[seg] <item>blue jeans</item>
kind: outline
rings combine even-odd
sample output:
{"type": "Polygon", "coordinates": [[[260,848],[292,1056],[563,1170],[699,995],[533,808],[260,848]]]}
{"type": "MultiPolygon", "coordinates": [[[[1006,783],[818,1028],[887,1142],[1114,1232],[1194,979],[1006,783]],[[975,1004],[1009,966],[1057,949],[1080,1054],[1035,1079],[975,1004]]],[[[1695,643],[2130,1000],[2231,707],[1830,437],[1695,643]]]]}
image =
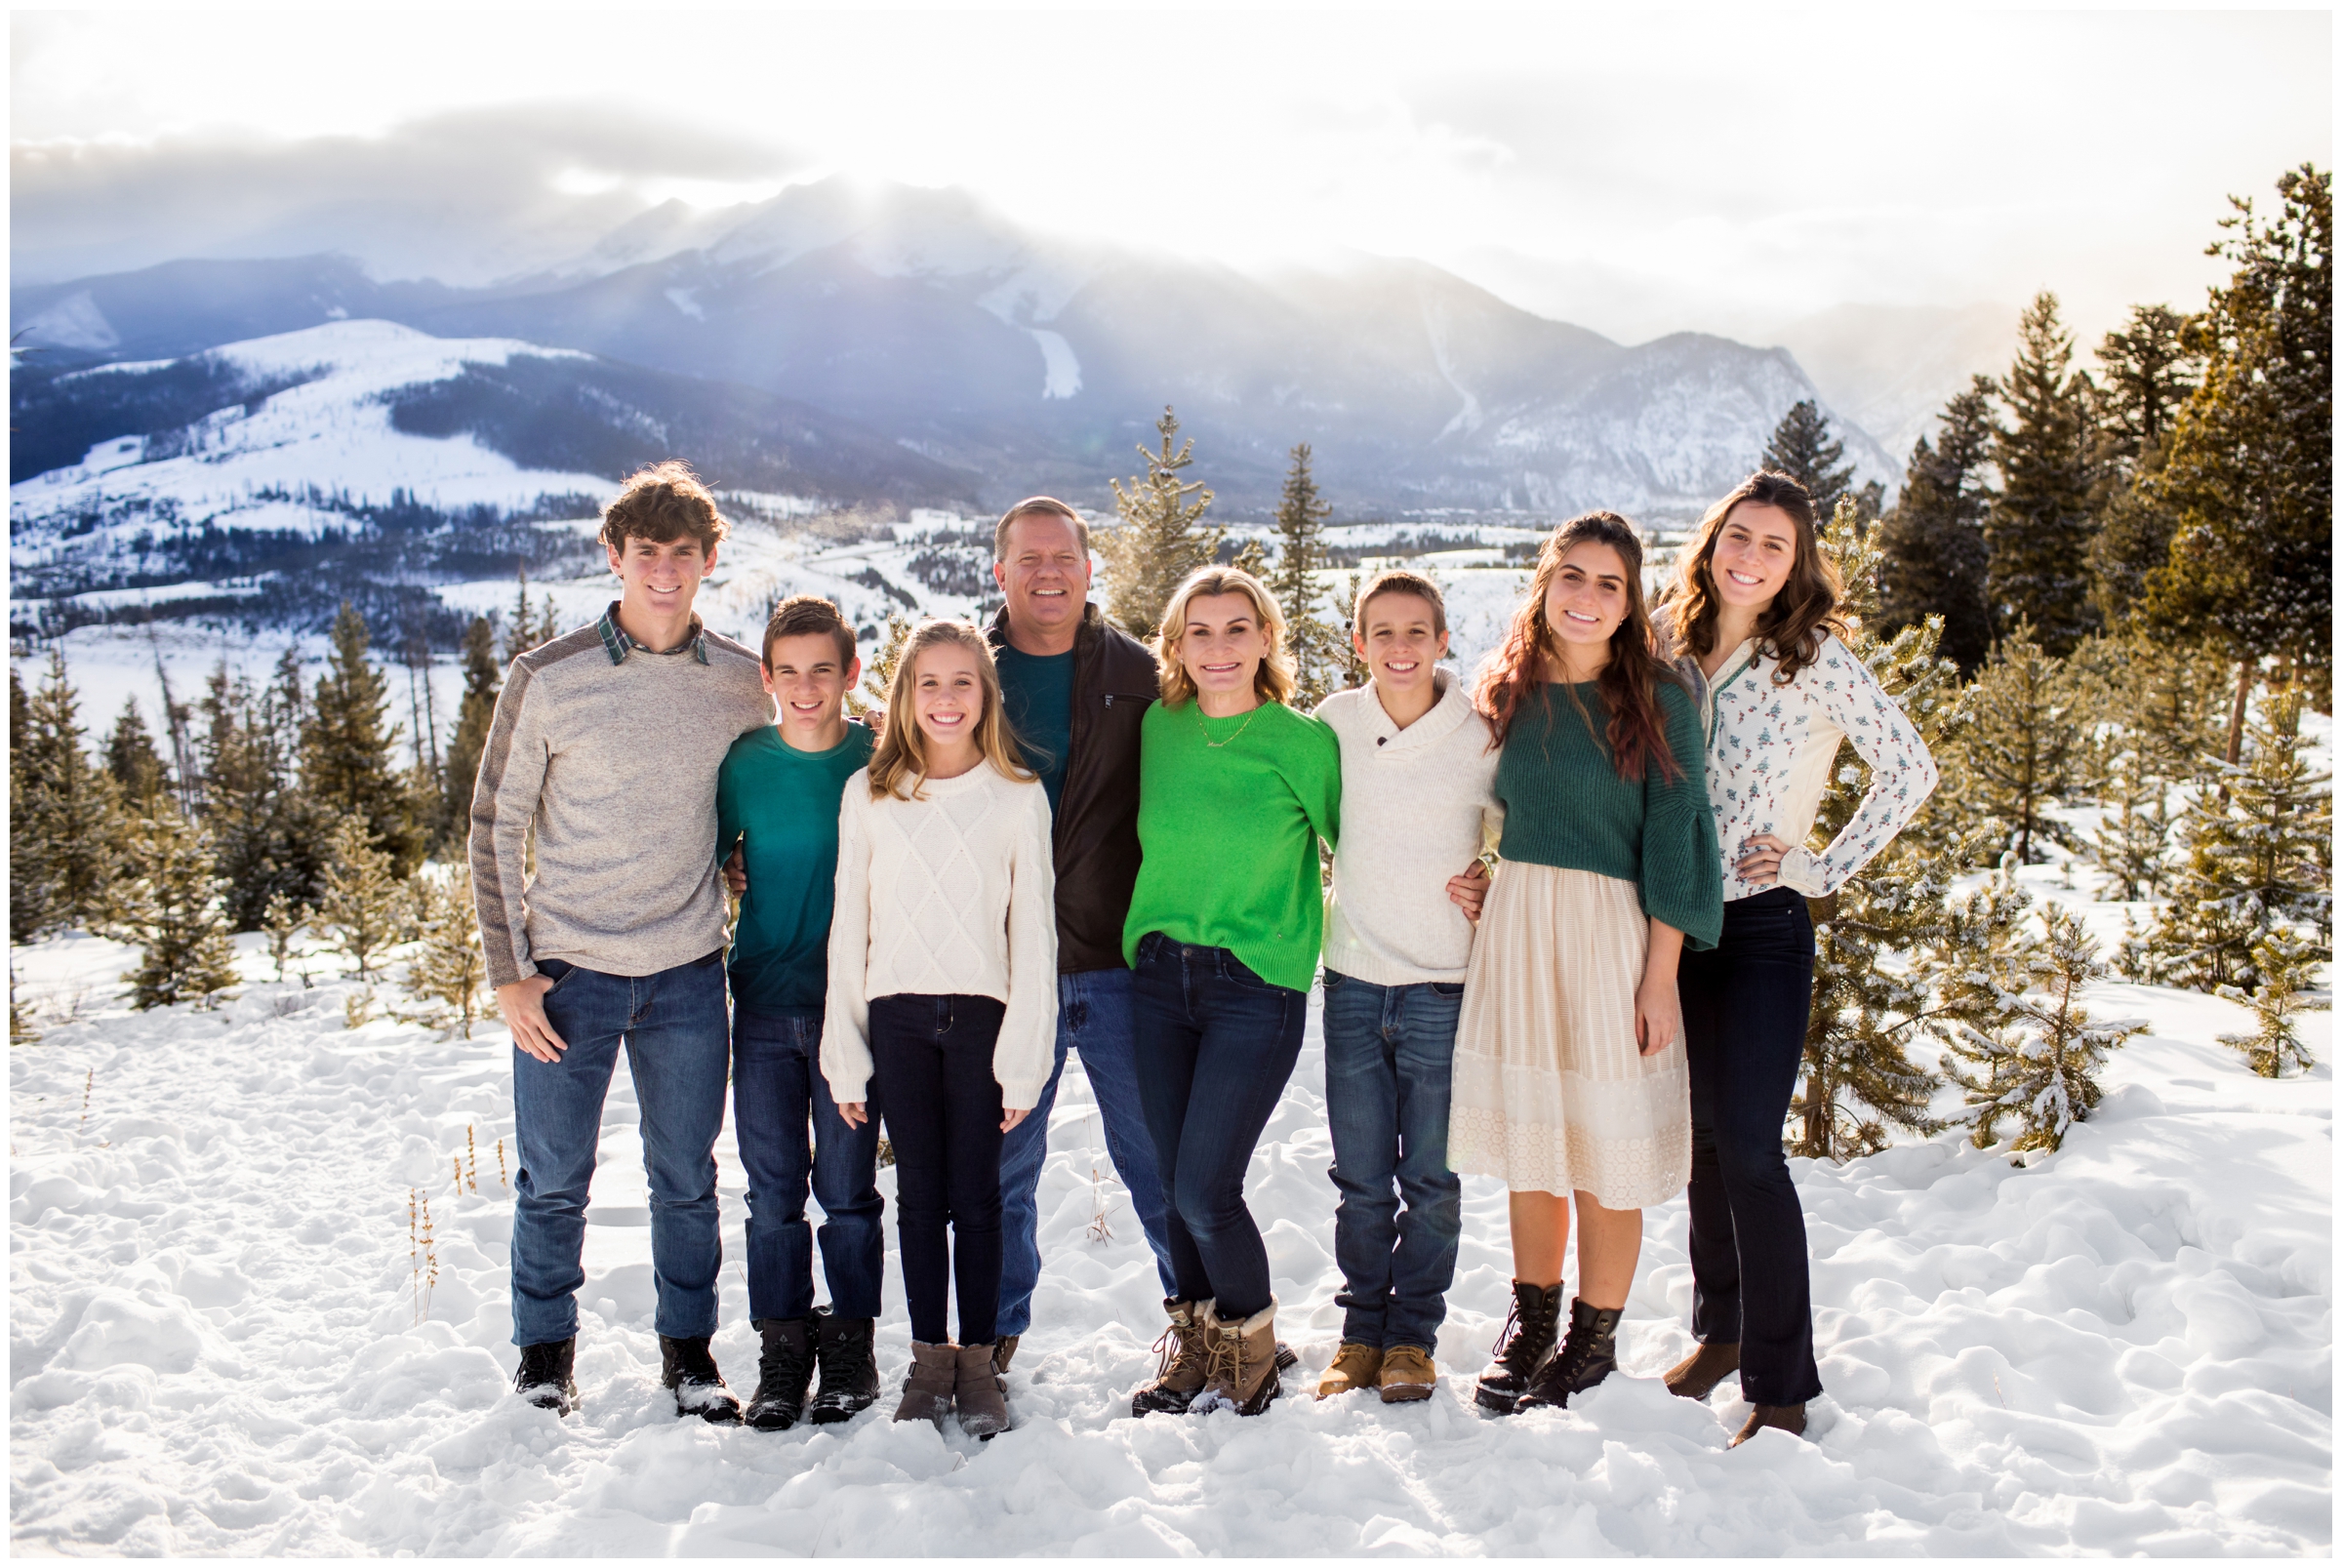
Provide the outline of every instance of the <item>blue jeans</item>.
{"type": "Polygon", "coordinates": [[[1135,1017],[1139,1088],[1170,1209],[1167,1227],[1178,1300],[1216,1300],[1223,1318],[1246,1318],[1272,1304],[1272,1284],[1265,1245],[1242,1195],[1249,1161],[1297,1062],[1306,1023],[1306,993],[1268,983],[1225,948],[1179,944],[1150,932],[1137,947],[1135,1017]]]}
{"type": "Polygon", "coordinates": [[[649,1185],[657,1333],[673,1339],[712,1336],[717,1324],[716,1279],[722,1263],[713,1146],[722,1122],[729,1041],[721,949],[707,958],[643,977],[611,976],[555,960],[541,960],[538,969],[555,982],[542,1000],[549,1025],[568,1047],[551,1065],[514,1049],[514,1106],[519,1165],[510,1246],[513,1344],[523,1347],[566,1340],[578,1332],[576,1292],[585,1282],[582,1252],[604,1101],[623,1042],[635,1090],[649,1185]]]}
{"type": "Polygon", "coordinates": [[[1327,1111],[1334,1152],[1331,1178],[1339,1192],[1334,1248],[1345,1285],[1336,1302],[1346,1309],[1342,1339],[1380,1348],[1412,1346],[1433,1350],[1458,1255],[1461,1224],[1461,1183],[1446,1160],[1454,1048],[1463,993],[1462,984],[1431,983],[1385,986],[1327,970],[1324,974],[1324,1037],[1327,1111]]]}
{"type": "Polygon", "coordinates": [[[1167,1296],[1176,1290],[1166,1232],[1164,1199],[1136,1079],[1132,1008],[1134,977],[1130,970],[1110,969],[1059,976],[1060,1002],[1054,1069],[1031,1113],[1004,1137],[1001,1160],[1003,1267],[997,1329],[1002,1336],[1022,1335],[1030,1328],[1032,1295],[1042,1266],[1037,1240],[1037,1186],[1046,1160],[1048,1125],[1070,1047],[1078,1048],[1098,1107],[1110,1160],[1130,1195],[1132,1207],[1157,1263],[1160,1283],[1167,1296]]]}
{"type": "Polygon", "coordinates": [[[733,1021],[733,1096],[736,1138],[747,1179],[746,1234],[750,1320],[802,1318],[813,1309],[812,1250],[814,1234],[804,1216],[809,1189],[824,1213],[819,1238],[832,1309],[843,1318],[873,1318],[879,1315],[883,1266],[882,1199],[875,1186],[879,1107],[872,1104],[868,1122],[850,1128],[839,1113],[818,1064],[823,1018],[767,1016],[737,1009],[733,1021]]]}
{"type": "Polygon", "coordinates": [[[1692,1140],[1688,1250],[1695,1285],[1693,1330],[1700,1343],[1739,1344],[1741,1394],[1752,1403],[1790,1405],[1816,1399],[1822,1390],[1812,1347],[1808,1247],[1799,1198],[1785,1160],[1782,1126],[1799,1073],[1811,1001],[1814,934],[1805,900],[1791,889],[1777,889],[1725,904],[1721,935],[1714,950],[1682,953],[1677,974],[1687,1051],[1692,1140]]]}

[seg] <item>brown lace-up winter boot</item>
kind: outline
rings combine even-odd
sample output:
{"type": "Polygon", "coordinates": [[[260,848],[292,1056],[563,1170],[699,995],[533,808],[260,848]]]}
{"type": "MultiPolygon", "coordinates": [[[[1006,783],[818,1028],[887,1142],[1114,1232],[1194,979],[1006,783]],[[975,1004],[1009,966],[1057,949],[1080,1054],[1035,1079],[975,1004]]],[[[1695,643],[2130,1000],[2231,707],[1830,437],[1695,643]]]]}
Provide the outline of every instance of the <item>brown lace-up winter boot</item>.
{"type": "Polygon", "coordinates": [[[1321,1399],[1376,1386],[1382,1369],[1383,1353],[1380,1348],[1357,1342],[1344,1341],[1339,1347],[1336,1354],[1317,1385],[1315,1397],[1321,1399]]]}
{"type": "Polygon", "coordinates": [[[1213,1337],[1207,1347],[1207,1379],[1203,1393],[1191,1408],[1199,1412],[1226,1407],[1244,1417],[1258,1414],[1281,1392],[1274,1327],[1275,1301],[1272,1296],[1268,1306],[1248,1317],[1233,1321],[1221,1316],[1214,1306],[1208,1314],[1213,1337]]]}
{"type": "MultiPolygon", "coordinates": [[[[902,1400],[893,1419],[899,1422],[926,1420],[940,1424],[954,1408],[955,1387],[958,1378],[956,1347],[949,1344],[935,1345],[912,1341],[912,1361],[906,1380],[902,1400]]],[[[989,1371],[989,1347],[984,1347],[989,1371]]]]}
{"type": "Polygon", "coordinates": [[[1132,1395],[1132,1412],[1135,1417],[1155,1413],[1185,1413],[1204,1387],[1205,1382],[1211,1301],[1193,1302],[1165,1299],[1164,1305],[1170,1323],[1152,1347],[1161,1356],[1157,1378],[1132,1395]]]}
{"type": "Polygon", "coordinates": [[[967,1434],[987,1440],[1009,1427],[1008,1413],[995,1365],[993,1345],[963,1346],[957,1348],[954,1400],[960,1427],[967,1434]]]}
{"type": "Polygon", "coordinates": [[[1492,1361],[1479,1377],[1474,1401],[1485,1411],[1499,1415],[1512,1415],[1534,1376],[1553,1353],[1557,1342],[1561,1285],[1542,1286],[1514,1280],[1514,1306],[1492,1350],[1492,1361]]]}
{"type": "Polygon", "coordinates": [[[1664,1374],[1664,1381],[1671,1394],[1705,1402],[1722,1381],[1738,1372],[1740,1365],[1740,1345],[1736,1342],[1720,1344],[1700,1344],[1692,1354],[1664,1374]]]}
{"type": "Polygon", "coordinates": [[[1429,1399],[1438,1387],[1438,1373],[1430,1353],[1422,1347],[1403,1345],[1390,1347],[1384,1352],[1379,1379],[1380,1398],[1387,1403],[1413,1402],[1429,1399]]]}

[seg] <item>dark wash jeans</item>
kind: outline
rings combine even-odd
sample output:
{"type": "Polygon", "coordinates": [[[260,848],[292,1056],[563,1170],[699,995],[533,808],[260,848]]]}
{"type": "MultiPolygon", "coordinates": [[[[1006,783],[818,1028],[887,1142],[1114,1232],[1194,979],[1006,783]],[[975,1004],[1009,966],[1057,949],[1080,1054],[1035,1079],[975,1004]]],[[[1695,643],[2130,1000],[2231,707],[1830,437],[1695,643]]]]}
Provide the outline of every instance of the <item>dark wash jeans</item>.
{"type": "Polygon", "coordinates": [[[1690,1255],[1695,1286],[1693,1333],[1703,1343],[1740,1343],[1742,1394],[1752,1403],[1789,1406],[1818,1397],[1822,1387],[1813,1356],[1808,1256],[1801,1207],[1783,1153],[1783,1124],[1800,1067],[1811,999],[1814,935],[1804,899],[1792,889],[1779,888],[1725,904],[1721,937],[1714,950],[1682,953],[1677,976],[1686,1040],[1693,1145],[1688,1199],[1690,1255]]]}
{"type": "Polygon", "coordinates": [[[993,1074],[993,1051],[1006,1007],[990,996],[898,994],[874,998],[869,1005],[869,1040],[875,1066],[873,1085],[895,1154],[900,1253],[913,1341],[935,1345],[949,1343],[947,1306],[955,1284],[962,1346],[994,1341],[1001,1269],[1000,1124],[1003,1114],[1000,1087],[993,1074]]]}
{"type": "Polygon", "coordinates": [[[1139,1087],[1170,1212],[1167,1227],[1178,1300],[1216,1300],[1223,1318],[1245,1318],[1271,1305],[1273,1290],[1265,1244],[1242,1195],[1247,1166],[1297,1062],[1306,1022],[1306,993],[1268,983],[1225,948],[1178,944],[1151,932],[1137,945],[1136,1018],[1139,1087]]]}
{"type": "Polygon", "coordinates": [[[657,1333],[673,1338],[710,1337],[717,1327],[716,1280],[722,1263],[713,1146],[722,1122],[729,1038],[721,949],[704,959],[642,977],[612,976],[551,959],[537,965],[554,984],[542,1000],[549,1025],[568,1047],[551,1065],[513,1049],[515,1120],[519,1164],[510,1246],[513,1344],[523,1347],[565,1340],[578,1332],[576,1293],[585,1283],[582,1251],[604,1103],[623,1042],[637,1099],[649,1186],[657,1333]]]}
{"type": "Polygon", "coordinates": [[[747,1180],[746,1235],[750,1320],[804,1318],[813,1308],[812,1249],[815,1235],[804,1215],[809,1189],[824,1213],[818,1237],[832,1309],[843,1318],[875,1318],[879,1313],[883,1271],[882,1198],[875,1187],[878,1106],[861,1128],[847,1126],[818,1065],[823,1018],[763,1015],[736,1009],[733,1021],[733,1098],[736,1138],[747,1180]]]}
{"type": "Polygon", "coordinates": [[[1461,1180],[1447,1168],[1447,1142],[1454,1048],[1464,989],[1462,984],[1425,983],[1387,986],[1326,970],[1323,975],[1326,1103],[1334,1154],[1331,1178],[1339,1192],[1334,1248],[1345,1285],[1336,1302],[1347,1310],[1341,1338],[1379,1348],[1413,1346],[1433,1351],[1457,1260],[1461,1226],[1461,1180]]]}
{"type": "Polygon", "coordinates": [[[1078,1049],[1098,1108],[1110,1160],[1129,1193],[1132,1207],[1156,1261],[1161,1286],[1167,1295],[1176,1288],[1169,1259],[1164,1196],[1139,1095],[1134,1058],[1133,972],[1119,968],[1060,975],[1059,1019],[1053,1071],[1031,1114],[1004,1137],[1001,1160],[1003,1261],[997,1331],[1002,1336],[1023,1335],[1031,1325],[1031,1298],[1042,1267],[1037,1239],[1037,1185],[1047,1158],[1048,1123],[1070,1049],[1078,1049]]]}

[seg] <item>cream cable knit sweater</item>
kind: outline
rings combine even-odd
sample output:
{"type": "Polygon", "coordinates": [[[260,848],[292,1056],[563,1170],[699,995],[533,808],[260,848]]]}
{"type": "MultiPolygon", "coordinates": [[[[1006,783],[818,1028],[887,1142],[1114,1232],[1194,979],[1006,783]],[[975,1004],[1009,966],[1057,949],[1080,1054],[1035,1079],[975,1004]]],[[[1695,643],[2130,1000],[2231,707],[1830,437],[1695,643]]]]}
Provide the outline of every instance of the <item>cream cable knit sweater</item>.
{"type": "Polygon", "coordinates": [[[867,768],[847,780],[842,800],[821,1068],[838,1103],[866,1103],[873,1064],[868,1035],[870,999],[895,994],[986,995],[1005,1003],[1006,1013],[992,1056],[1005,1109],[1032,1108],[1053,1065],[1058,995],[1051,819],[1046,793],[1038,783],[1011,781],[987,764],[951,780],[926,780],[923,800],[870,797],[867,768]]]}
{"type": "Polygon", "coordinates": [[[1324,968],[1383,985],[1463,982],[1474,940],[1474,927],[1447,896],[1446,887],[1501,831],[1504,811],[1493,792],[1499,754],[1487,746],[1491,732],[1451,673],[1441,670],[1439,699],[1424,716],[1402,731],[1393,722],[1371,685],[1333,694],[1314,711],[1339,737],[1343,771],[1342,838],[1334,860],[1324,968]]]}

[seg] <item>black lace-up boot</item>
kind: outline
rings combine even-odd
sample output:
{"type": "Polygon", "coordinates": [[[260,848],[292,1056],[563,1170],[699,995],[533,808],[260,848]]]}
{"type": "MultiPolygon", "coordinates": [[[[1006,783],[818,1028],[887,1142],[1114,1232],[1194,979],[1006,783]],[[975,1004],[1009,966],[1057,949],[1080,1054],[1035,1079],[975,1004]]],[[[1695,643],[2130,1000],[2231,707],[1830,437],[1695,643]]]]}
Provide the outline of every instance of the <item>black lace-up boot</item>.
{"type": "Polygon", "coordinates": [[[714,1424],[736,1424],[741,1418],[741,1406],[724,1383],[711,1354],[708,1337],[679,1339],[661,1336],[664,1386],[673,1391],[678,1415],[693,1415],[714,1424]]]}
{"type": "Polygon", "coordinates": [[[1479,1377],[1474,1401],[1484,1410],[1503,1416],[1513,1413],[1532,1380],[1553,1353],[1557,1339],[1561,1285],[1540,1286],[1514,1280],[1514,1305],[1492,1351],[1492,1361],[1479,1377]]]}
{"type": "Polygon", "coordinates": [[[760,1430],[786,1430],[802,1417],[816,1363],[809,1319],[798,1318],[786,1320],[762,1319],[753,1324],[762,1338],[757,1386],[745,1413],[746,1424],[760,1430]]]}
{"type": "Polygon", "coordinates": [[[576,1409],[579,1394],[573,1377],[576,1338],[521,1347],[519,1367],[515,1379],[515,1389],[526,1402],[554,1412],[558,1416],[566,1416],[576,1409]]]}
{"type": "Polygon", "coordinates": [[[1552,1360],[1534,1377],[1517,1409],[1566,1407],[1570,1396],[1600,1384],[1617,1366],[1615,1336],[1623,1309],[1595,1308],[1581,1300],[1572,1300],[1571,1321],[1566,1340],[1552,1360]]]}
{"type": "Polygon", "coordinates": [[[881,1387],[874,1358],[874,1319],[841,1319],[827,1307],[817,1307],[813,1319],[821,1384],[809,1411],[814,1425],[845,1422],[876,1401],[881,1387]]]}

